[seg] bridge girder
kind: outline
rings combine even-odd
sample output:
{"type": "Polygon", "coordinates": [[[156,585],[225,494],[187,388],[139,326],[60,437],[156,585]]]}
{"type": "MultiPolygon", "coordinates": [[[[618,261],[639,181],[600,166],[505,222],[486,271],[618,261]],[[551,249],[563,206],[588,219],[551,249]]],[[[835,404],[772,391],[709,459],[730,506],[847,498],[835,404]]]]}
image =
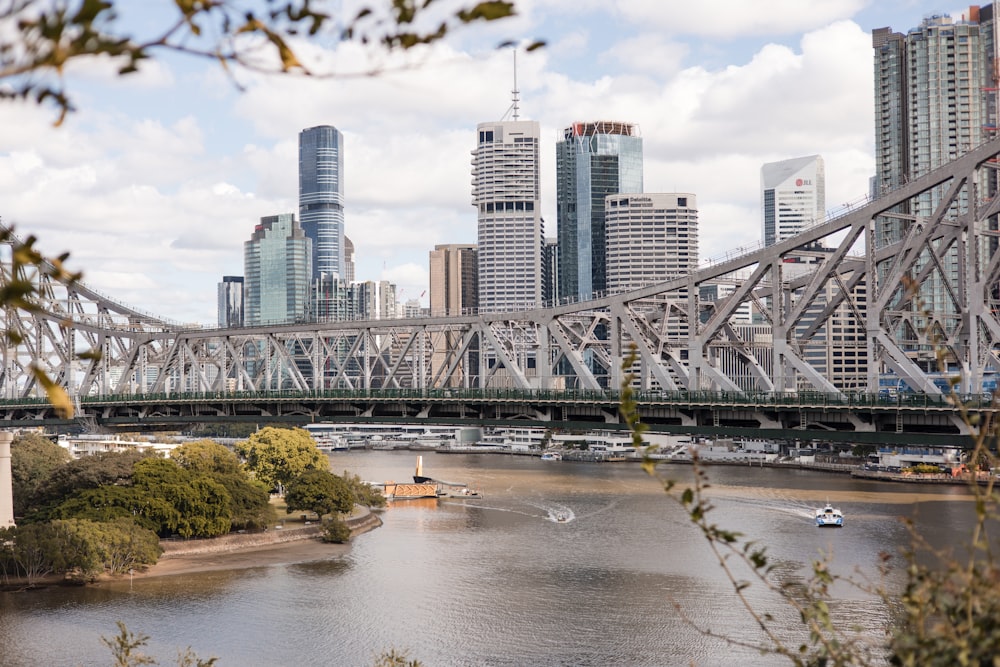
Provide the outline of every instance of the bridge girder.
{"type": "MultiPolygon", "coordinates": [[[[975,393],[985,377],[997,373],[1000,327],[997,316],[1000,263],[995,159],[1000,152],[1000,137],[874,201],[852,207],[773,246],[734,253],[696,271],[629,292],[536,310],[462,317],[290,324],[263,328],[213,329],[184,327],[138,311],[78,283],[63,285],[40,271],[31,276],[41,295],[38,309],[4,311],[4,326],[14,334],[3,350],[0,398],[43,397],[36,371],[43,371],[76,396],[325,389],[382,390],[424,388],[615,389],[627,370],[641,389],[755,392],[817,391],[829,394],[879,390],[879,377],[890,371],[913,390],[940,394],[932,362],[942,360],[958,378],[958,391],[975,393]],[[726,285],[730,294],[711,303],[700,300],[702,287],[726,285]],[[838,356],[850,350],[853,366],[838,376],[838,356]],[[622,362],[635,348],[635,364],[623,371],[622,362]],[[745,321],[747,308],[755,312],[756,320],[745,321]]],[[[9,261],[0,266],[0,282],[11,281],[9,261]]]]}

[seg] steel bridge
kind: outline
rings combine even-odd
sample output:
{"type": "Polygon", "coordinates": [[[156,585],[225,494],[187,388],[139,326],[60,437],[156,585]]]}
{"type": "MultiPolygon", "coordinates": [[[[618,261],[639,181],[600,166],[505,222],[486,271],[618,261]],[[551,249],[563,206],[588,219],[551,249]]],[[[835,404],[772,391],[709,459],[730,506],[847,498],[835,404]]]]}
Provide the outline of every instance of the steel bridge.
{"type": "MultiPolygon", "coordinates": [[[[0,417],[8,426],[61,422],[48,405],[36,370],[44,371],[76,401],[78,420],[114,426],[222,419],[427,419],[500,423],[519,421],[620,426],[616,392],[625,379],[638,394],[644,421],[665,430],[705,429],[719,433],[756,429],[857,441],[925,437],[955,440],[970,431],[952,394],[974,399],[976,413],[992,412],[990,397],[982,394],[1000,368],[998,213],[1000,198],[996,197],[999,137],[890,193],[851,205],[778,245],[734,251],[691,272],[631,291],[517,312],[391,320],[314,322],[222,329],[182,326],[140,311],[77,282],[59,282],[40,270],[20,276],[33,280],[41,295],[37,308],[4,310],[4,327],[13,334],[4,348],[0,378],[0,417]],[[705,299],[706,290],[714,290],[723,298],[705,299]]],[[[12,284],[9,252],[1,264],[0,285],[12,284]]]]}

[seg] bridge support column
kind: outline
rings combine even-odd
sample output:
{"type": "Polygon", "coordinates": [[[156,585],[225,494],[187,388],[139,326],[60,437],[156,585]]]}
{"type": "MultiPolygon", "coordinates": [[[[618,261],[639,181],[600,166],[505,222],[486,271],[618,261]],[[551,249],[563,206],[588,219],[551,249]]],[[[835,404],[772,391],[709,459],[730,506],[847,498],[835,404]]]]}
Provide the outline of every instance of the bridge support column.
{"type": "Polygon", "coordinates": [[[14,527],[12,476],[11,459],[11,446],[13,434],[8,431],[0,431],[0,528],[14,527]]]}

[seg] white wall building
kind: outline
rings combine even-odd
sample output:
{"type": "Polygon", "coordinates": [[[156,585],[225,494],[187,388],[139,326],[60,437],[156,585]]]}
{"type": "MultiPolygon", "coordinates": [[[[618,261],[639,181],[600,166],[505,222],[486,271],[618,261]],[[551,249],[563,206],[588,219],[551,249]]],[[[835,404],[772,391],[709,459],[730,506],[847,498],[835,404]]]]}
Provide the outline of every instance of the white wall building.
{"type": "Polygon", "coordinates": [[[698,216],[696,196],[690,193],[643,193],[639,194],[617,194],[606,197],[607,289],[613,292],[635,289],[689,273],[698,267],[698,216]]]}
{"type": "Polygon", "coordinates": [[[541,214],[539,166],[539,122],[514,120],[478,124],[478,145],[472,152],[472,202],[478,212],[478,307],[481,312],[497,312],[535,307],[542,302],[543,277],[542,262],[544,232],[541,214]]]}
{"type": "Polygon", "coordinates": [[[801,230],[823,220],[825,216],[825,173],[823,159],[819,154],[764,164],[761,169],[761,199],[763,219],[763,240],[765,246],[772,245],[798,234],[801,230]]]}

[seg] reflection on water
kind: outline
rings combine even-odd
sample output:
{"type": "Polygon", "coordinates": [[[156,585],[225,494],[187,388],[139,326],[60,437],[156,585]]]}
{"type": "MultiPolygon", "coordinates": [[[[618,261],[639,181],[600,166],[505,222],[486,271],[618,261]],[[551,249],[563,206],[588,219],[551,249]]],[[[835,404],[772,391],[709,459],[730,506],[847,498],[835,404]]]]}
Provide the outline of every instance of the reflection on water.
{"type": "MultiPolygon", "coordinates": [[[[150,652],[169,664],[177,649],[189,646],[202,657],[220,656],[222,665],[366,665],[381,650],[404,649],[427,665],[668,665],[767,664],[751,649],[737,649],[692,631],[673,605],[691,620],[743,641],[760,640],[700,536],[656,483],[631,464],[542,463],[531,458],[488,455],[424,455],[426,474],[483,489],[484,498],[399,501],[383,512],[384,526],[357,539],[344,559],[139,580],[97,587],[0,595],[0,665],[107,665],[109,655],[98,637],[112,634],[120,618],[134,631],[152,635],[150,652]]],[[[880,551],[897,552],[908,540],[899,516],[913,517],[923,533],[945,544],[966,534],[971,507],[962,488],[889,486],[842,476],[780,469],[710,468],[710,493],[719,525],[765,540],[784,580],[800,578],[810,560],[832,552],[839,573],[873,572],[880,551]],[[843,508],[847,520],[844,529],[815,529],[812,510],[829,499],[843,508]]],[[[333,454],[331,470],[356,472],[362,479],[404,479],[413,466],[413,455],[401,451],[333,454]]],[[[844,586],[834,613],[868,628],[873,638],[881,637],[889,614],[872,596],[844,586]]],[[[793,641],[797,620],[759,586],[747,591],[753,604],[774,613],[793,641]]],[[[678,466],[666,470],[684,483],[690,481],[690,467],[678,466]]]]}

